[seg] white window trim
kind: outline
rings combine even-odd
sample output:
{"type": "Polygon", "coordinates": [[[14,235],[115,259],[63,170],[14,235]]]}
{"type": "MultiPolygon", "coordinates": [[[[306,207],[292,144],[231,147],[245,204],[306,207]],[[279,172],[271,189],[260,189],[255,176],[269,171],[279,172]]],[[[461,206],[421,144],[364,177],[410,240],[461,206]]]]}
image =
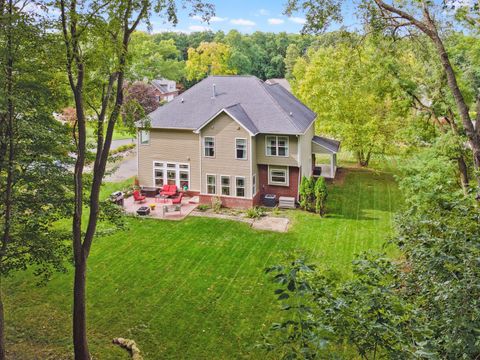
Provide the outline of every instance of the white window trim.
{"type": "Polygon", "coordinates": [[[243,176],[235,176],[235,196],[233,197],[240,198],[246,198],[247,186],[246,178],[243,176]],[[243,179],[244,181],[244,186],[242,187],[237,187],[237,179],[243,179]],[[238,196],[237,193],[237,189],[239,188],[243,188],[244,190],[244,196],[238,196]]]}
{"type": "Polygon", "coordinates": [[[286,135],[265,135],[265,156],[270,157],[289,157],[289,153],[290,147],[289,143],[290,137],[286,135]],[[267,139],[273,137],[274,137],[276,141],[276,151],[277,155],[269,155],[268,152],[268,143],[267,139]],[[279,150],[278,152],[279,146],[278,138],[285,138],[287,139],[286,144],[286,151],[285,155],[279,155],[279,150]]]}
{"type": "Polygon", "coordinates": [[[220,175],[220,196],[225,197],[232,197],[231,193],[232,187],[231,180],[231,176],[227,175],[220,175]],[[229,191],[229,195],[224,195],[223,192],[223,187],[224,187],[222,182],[222,178],[228,178],[229,180],[229,187],[228,185],[229,191]]]}
{"type": "Polygon", "coordinates": [[[235,159],[240,160],[248,160],[248,142],[247,138],[242,138],[236,137],[235,140],[235,149],[234,147],[235,155],[235,159]],[[244,153],[245,151],[245,156],[246,157],[242,158],[237,157],[237,140],[245,140],[245,146],[244,153]]]}
{"type": "Polygon", "coordinates": [[[192,182],[191,175],[191,167],[189,163],[182,163],[173,161],[157,160],[152,161],[153,179],[153,187],[157,187],[156,182],[155,170],[158,169],[163,171],[163,175],[164,185],[168,182],[167,175],[167,170],[176,170],[176,175],[175,182],[177,187],[181,190],[180,181],[180,172],[188,172],[188,181],[189,185],[188,190],[192,190],[191,186],[192,182]],[[167,163],[176,165],[175,168],[168,168],[167,163]],[[180,165],[185,165],[189,167],[186,169],[180,168],[180,165]],[[162,163],[163,165],[162,167],[156,166],[155,163],[162,163]]]}
{"type": "Polygon", "coordinates": [[[203,136],[202,145],[203,153],[203,157],[208,158],[215,158],[216,156],[216,141],[215,136],[203,136]],[[212,156],[207,156],[205,153],[206,148],[205,145],[205,141],[208,137],[209,138],[213,139],[213,147],[214,155],[212,156]]]}
{"type": "Polygon", "coordinates": [[[279,186],[283,186],[288,187],[289,185],[289,167],[283,168],[284,167],[274,166],[270,166],[269,164],[268,169],[268,184],[270,185],[279,186]],[[276,170],[285,171],[286,179],[286,183],[281,183],[272,181],[271,171],[273,170],[276,170]]]}
{"type": "Polygon", "coordinates": [[[257,193],[257,187],[256,183],[257,181],[256,177],[256,173],[252,175],[252,198],[254,198],[257,193]]]}
{"type": "Polygon", "coordinates": [[[205,178],[206,180],[206,184],[205,193],[208,195],[218,195],[218,191],[217,193],[218,188],[218,184],[217,182],[218,178],[216,174],[209,174],[207,173],[205,178]],[[208,186],[210,185],[208,181],[208,177],[211,176],[213,176],[215,179],[215,192],[213,193],[209,193],[208,190],[208,186]]]}
{"type": "Polygon", "coordinates": [[[143,130],[139,130],[139,145],[143,146],[147,146],[150,145],[150,140],[151,134],[150,130],[149,130],[141,129],[143,130]],[[148,133],[148,141],[144,143],[142,141],[142,133],[144,132],[148,133]]]}

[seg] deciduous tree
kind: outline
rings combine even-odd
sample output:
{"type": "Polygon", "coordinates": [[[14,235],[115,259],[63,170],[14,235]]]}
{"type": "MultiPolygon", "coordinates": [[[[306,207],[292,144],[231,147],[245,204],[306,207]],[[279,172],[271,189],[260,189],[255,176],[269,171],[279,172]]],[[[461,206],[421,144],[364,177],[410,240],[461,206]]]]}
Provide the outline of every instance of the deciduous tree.
{"type": "Polygon", "coordinates": [[[188,59],[186,63],[186,76],[187,80],[200,80],[209,75],[228,75],[237,73],[237,69],[233,68],[231,61],[232,52],[230,47],[224,44],[211,42],[209,43],[203,42],[196,48],[190,48],[188,51],[188,59]]]}

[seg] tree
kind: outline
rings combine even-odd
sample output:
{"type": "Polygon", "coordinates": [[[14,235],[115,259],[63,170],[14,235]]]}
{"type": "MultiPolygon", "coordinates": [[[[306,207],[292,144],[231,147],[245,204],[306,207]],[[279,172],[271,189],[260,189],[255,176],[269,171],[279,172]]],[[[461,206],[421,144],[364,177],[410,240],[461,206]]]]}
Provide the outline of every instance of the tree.
{"type": "Polygon", "coordinates": [[[231,64],[231,48],[224,44],[211,42],[211,43],[202,42],[197,48],[190,48],[188,51],[188,59],[186,63],[186,76],[187,80],[200,80],[209,75],[223,75],[236,74],[238,69],[233,68],[231,64]]]}
{"type": "MultiPolygon", "coordinates": [[[[71,199],[70,172],[67,167],[72,163],[69,154],[71,147],[67,127],[54,120],[51,115],[57,104],[48,85],[53,82],[54,77],[49,45],[52,40],[52,35],[45,33],[46,23],[44,18],[33,14],[18,6],[16,2],[10,0],[0,3],[0,72],[6,76],[0,76],[0,281],[16,271],[33,267],[35,275],[41,276],[41,282],[46,281],[52,271],[65,269],[63,265],[68,249],[65,243],[69,235],[53,227],[54,222],[70,213],[71,199]]],[[[0,283],[0,359],[5,359],[5,319],[3,303],[4,296],[0,283]]]]}
{"type": "Polygon", "coordinates": [[[326,202],[328,195],[328,193],[325,179],[323,177],[319,177],[316,181],[314,190],[315,198],[315,209],[316,213],[323,217],[325,215],[326,209],[326,202]]]}
{"type": "Polygon", "coordinates": [[[125,92],[124,117],[130,119],[126,119],[126,123],[130,123],[138,121],[145,117],[145,115],[150,113],[159,107],[159,102],[156,96],[154,87],[146,83],[137,81],[131,84],[127,84],[125,87],[125,92]]]}
{"type": "Polygon", "coordinates": [[[300,207],[304,210],[308,211],[312,211],[315,207],[314,202],[314,194],[315,180],[312,176],[310,178],[303,176],[300,184],[299,191],[300,203],[300,207]]]}
{"type": "Polygon", "coordinates": [[[398,130],[404,117],[408,116],[408,105],[384,63],[390,59],[385,52],[378,51],[371,40],[365,42],[361,48],[342,43],[332,46],[309,50],[306,57],[299,59],[294,68],[293,92],[314,111],[318,114],[318,129],[337,138],[342,141],[344,147],[352,151],[356,156],[359,165],[367,167],[373,154],[383,154],[393,150],[398,130]]]}
{"type": "Polygon", "coordinates": [[[284,59],[286,71],[285,78],[289,79],[293,77],[293,72],[294,66],[297,60],[301,55],[300,50],[297,45],[297,44],[294,43],[289,45],[286,52],[285,61],[284,59]]]}
{"type": "Polygon", "coordinates": [[[128,69],[126,77],[129,81],[144,80],[146,79],[151,80],[161,78],[165,78],[178,81],[183,77],[185,65],[183,61],[179,61],[180,52],[177,48],[173,39],[159,41],[155,42],[153,37],[143,32],[134,32],[131,39],[129,60],[131,64],[128,69]]]}
{"type": "MultiPolygon", "coordinates": [[[[480,24],[478,6],[472,6],[468,3],[457,3],[453,2],[449,4],[454,11],[446,12],[442,5],[434,2],[420,1],[394,2],[390,3],[380,0],[373,0],[365,2],[364,7],[367,11],[370,25],[376,28],[389,28],[395,34],[404,29],[411,29],[421,32],[429,38],[437,53],[437,57],[445,75],[447,83],[455,102],[457,114],[460,118],[471,149],[477,183],[477,188],[480,188],[480,92],[476,91],[476,112],[475,125],[470,114],[468,102],[460,87],[458,78],[445,45],[444,38],[445,34],[442,20],[453,13],[459,19],[463,19],[465,23],[477,30],[480,24]]],[[[331,20],[341,21],[341,0],[335,0],[324,2],[319,2],[311,0],[289,0],[286,9],[288,15],[301,8],[306,11],[307,22],[303,31],[318,32],[324,30],[331,20]]]]}
{"type": "MultiPolygon", "coordinates": [[[[74,171],[74,211],[72,225],[72,234],[75,271],[73,297],[73,337],[75,360],[90,360],[87,338],[85,293],[86,289],[87,261],[95,235],[100,212],[100,189],[105,171],[115,125],[120,115],[124,101],[124,83],[128,65],[129,44],[133,33],[141,22],[147,20],[153,6],[149,1],[139,0],[124,0],[101,2],[79,3],[75,0],[59,0],[60,24],[65,47],[66,73],[74,100],[77,117],[75,145],[76,161],[74,171]],[[86,105],[96,114],[96,150],[88,201],[89,213],[83,217],[85,191],[84,186],[84,171],[87,151],[86,140],[86,105]],[[82,226],[84,217],[87,223],[86,228],[82,226]]],[[[157,4],[153,10],[166,16],[166,20],[176,23],[177,2],[172,0],[157,4]]],[[[213,7],[198,0],[190,0],[194,13],[203,12],[207,18],[211,15],[213,7]]]]}

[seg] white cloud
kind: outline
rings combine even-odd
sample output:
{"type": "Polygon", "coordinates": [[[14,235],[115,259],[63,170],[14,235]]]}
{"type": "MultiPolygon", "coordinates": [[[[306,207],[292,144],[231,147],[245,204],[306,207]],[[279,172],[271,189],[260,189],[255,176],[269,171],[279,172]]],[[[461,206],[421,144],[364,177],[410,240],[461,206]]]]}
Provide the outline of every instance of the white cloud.
{"type": "Polygon", "coordinates": [[[206,31],[210,30],[209,27],[200,25],[192,25],[188,27],[188,29],[195,32],[199,32],[206,31]]]}
{"type": "Polygon", "coordinates": [[[239,18],[241,19],[233,19],[229,22],[232,24],[241,26],[245,26],[252,27],[256,25],[256,23],[250,20],[239,18]]]}
{"type": "Polygon", "coordinates": [[[280,25],[284,23],[284,20],[279,18],[269,18],[268,21],[269,24],[272,25],[280,25]]]}
{"type": "Polygon", "coordinates": [[[301,17],[290,17],[289,19],[290,21],[295,23],[304,25],[306,23],[306,19],[301,17]]]}

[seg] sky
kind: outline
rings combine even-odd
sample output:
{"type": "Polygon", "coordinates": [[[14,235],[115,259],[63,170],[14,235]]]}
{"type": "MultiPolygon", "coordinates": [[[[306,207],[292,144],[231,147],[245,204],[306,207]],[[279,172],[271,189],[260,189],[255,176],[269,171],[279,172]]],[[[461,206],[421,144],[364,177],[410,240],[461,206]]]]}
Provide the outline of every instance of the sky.
{"type": "MultiPolygon", "coordinates": [[[[210,30],[215,31],[222,30],[226,32],[232,29],[245,33],[251,33],[255,31],[299,33],[305,21],[303,14],[299,13],[291,17],[288,17],[282,14],[287,0],[208,0],[215,5],[215,17],[212,18],[209,24],[202,22],[199,17],[189,17],[188,10],[180,10],[179,15],[179,22],[176,28],[165,22],[157,15],[152,17],[152,22],[153,32],[172,31],[179,31],[188,33],[198,31],[210,30]]],[[[353,4],[348,4],[343,8],[344,22],[349,27],[353,27],[358,22],[352,14],[353,4]]],[[[334,24],[330,30],[338,28],[340,24],[334,24]]],[[[141,29],[146,31],[146,26],[141,29]]]]}

